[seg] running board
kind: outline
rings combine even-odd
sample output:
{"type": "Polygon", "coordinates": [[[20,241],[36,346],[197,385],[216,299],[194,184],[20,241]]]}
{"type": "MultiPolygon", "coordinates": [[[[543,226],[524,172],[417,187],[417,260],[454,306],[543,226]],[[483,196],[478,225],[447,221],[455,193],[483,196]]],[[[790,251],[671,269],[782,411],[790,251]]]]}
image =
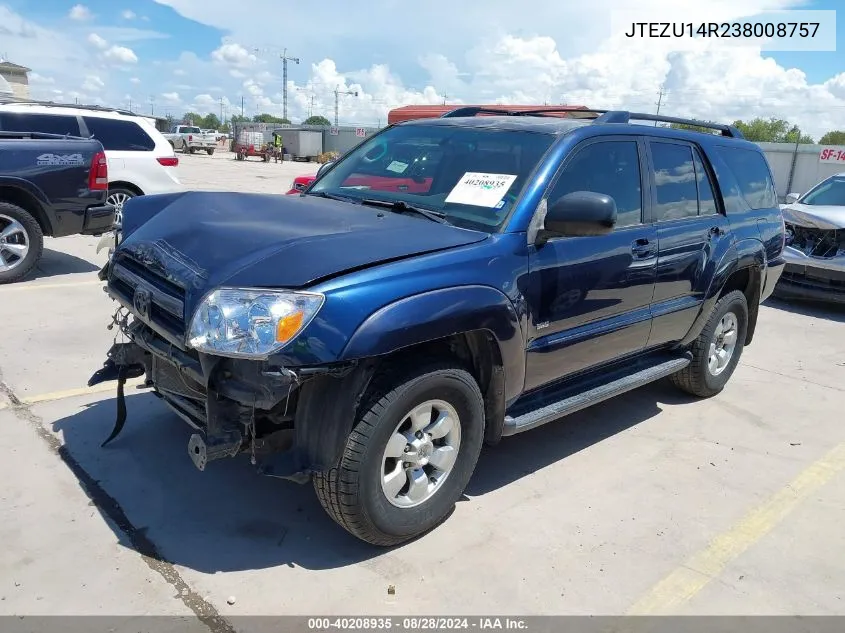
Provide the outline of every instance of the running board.
{"type": "Polygon", "coordinates": [[[535,428],[586,408],[598,403],[668,376],[686,367],[691,361],[689,354],[681,357],[675,357],[646,366],[633,373],[624,375],[611,381],[586,390],[572,393],[553,403],[524,413],[515,417],[505,416],[503,436],[511,436],[535,428]]]}

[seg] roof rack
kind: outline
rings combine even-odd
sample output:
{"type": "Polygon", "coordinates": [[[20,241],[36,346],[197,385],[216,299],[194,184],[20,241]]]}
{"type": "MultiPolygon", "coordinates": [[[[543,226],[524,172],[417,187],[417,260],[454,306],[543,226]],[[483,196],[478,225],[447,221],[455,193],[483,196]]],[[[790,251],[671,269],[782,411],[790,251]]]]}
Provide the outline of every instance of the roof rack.
{"type": "Polygon", "coordinates": [[[464,117],[470,117],[479,114],[487,114],[511,116],[550,116],[554,114],[566,113],[570,119],[593,119],[593,123],[612,123],[627,124],[633,121],[650,121],[681,124],[698,127],[719,130],[722,136],[740,139],[744,138],[740,130],[733,126],[697,120],[666,116],[617,110],[581,109],[566,109],[562,106],[542,108],[527,110],[513,110],[470,106],[456,109],[441,115],[441,118],[464,117]]]}
{"type": "MultiPolygon", "coordinates": [[[[439,118],[470,117],[480,114],[512,116],[551,116],[555,114],[561,114],[576,115],[584,113],[590,115],[594,113],[604,113],[604,110],[600,111],[564,106],[551,106],[527,110],[513,110],[505,107],[501,108],[495,108],[475,106],[466,106],[445,113],[439,118]]],[[[591,118],[574,116],[570,118],[591,118]]]]}
{"type": "Polygon", "coordinates": [[[730,125],[713,123],[699,120],[665,116],[645,113],[639,113],[624,111],[607,111],[594,120],[595,123],[616,123],[627,124],[632,120],[636,120],[660,122],[680,124],[710,129],[719,130],[722,136],[741,139],[744,138],[740,130],[735,127],[730,125]]]}
{"type": "Polygon", "coordinates": [[[29,101],[25,102],[13,102],[14,105],[24,105],[67,108],[106,112],[111,112],[129,116],[137,116],[144,117],[145,115],[118,108],[96,105],[67,104],[63,103],[34,101],[29,101]]]}

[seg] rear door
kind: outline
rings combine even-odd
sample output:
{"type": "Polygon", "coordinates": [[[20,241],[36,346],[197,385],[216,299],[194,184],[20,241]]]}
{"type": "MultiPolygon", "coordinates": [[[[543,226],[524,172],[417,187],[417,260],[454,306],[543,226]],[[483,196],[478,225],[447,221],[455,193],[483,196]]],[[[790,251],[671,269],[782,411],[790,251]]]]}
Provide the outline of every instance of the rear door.
{"type": "Polygon", "coordinates": [[[566,376],[641,351],[647,343],[651,325],[650,304],[653,292],[657,259],[657,237],[654,225],[649,222],[645,154],[645,145],[636,137],[613,136],[587,140],[576,147],[566,160],[546,195],[548,205],[569,192],[592,191],[614,197],[618,212],[617,225],[609,235],[555,238],[538,247],[531,245],[529,255],[530,272],[525,293],[531,316],[526,365],[526,391],[566,376]]]}
{"type": "Polygon", "coordinates": [[[649,139],[648,143],[651,179],[652,205],[657,228],[658,256],[655,287],[652,305],[653,325],[648,346],[656,346],[681,340],[688,332],[697,316],[720,256],[727,247],[729,238],[728,221],[714,194],[712,171],[702,152],[693,144],[678,140],[649,139]]]}

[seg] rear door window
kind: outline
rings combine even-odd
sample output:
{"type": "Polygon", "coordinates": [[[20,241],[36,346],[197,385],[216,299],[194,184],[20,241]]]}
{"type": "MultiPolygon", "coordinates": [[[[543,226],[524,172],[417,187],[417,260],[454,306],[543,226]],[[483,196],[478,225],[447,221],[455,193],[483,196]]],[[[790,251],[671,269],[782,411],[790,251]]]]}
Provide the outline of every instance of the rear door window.
{"type": "Polygon", "coordinates": [[[155,147],[155,142],[136,122],[96,117],[82,117],[90,135],[102,143],[106,151],[152,151],[155,147]]]}
{"type": "Polygon", "coordinates": [[[735,178],[739,193],[751,210],[777,208],[777,196],[768,165],[762,153],[753,150],[737,147],[719,146],[717,152],[735,178]]]}
{"type": "Polygon", "coordinates": [[[36,132],[54,134],[80,136],[80,129],[77,117],[72,115],[31,113],[0,112],[0,127],[3,131],[22,132],[36,132]]]}
{"type": "Polygon", "coordinates": [[[697,216],[699,212],[698,203],[698,192],[695,167],[692,147],[688,145],[662,142],[650,142],[654,173],[655,205],[656,220],[661,221],[674,220],[697,216]]]}

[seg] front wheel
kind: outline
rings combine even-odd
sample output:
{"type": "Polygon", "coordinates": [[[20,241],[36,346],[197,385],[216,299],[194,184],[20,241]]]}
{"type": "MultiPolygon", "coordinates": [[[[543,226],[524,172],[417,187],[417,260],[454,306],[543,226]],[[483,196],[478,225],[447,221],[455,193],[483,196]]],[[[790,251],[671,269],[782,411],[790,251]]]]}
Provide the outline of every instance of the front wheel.
{"type": "Polygon", "coordinates": [[[445,520],[462,494],[475,468],[483,442],[484,428],[484,402],[476,380],[465,370],[445,365],[433,365],[396,380],[378,380],[368,393],[367,405],[350,435],[339,463],[329,471],[314,475],[314,485],[318,498],[326,511],[338,524],[363,541],[380,546],[397,545],[427,532],[445,520]]]}
{"type": "Polygon", "coordinates": [[[691,350],[693,357],[692,362],[682,370],[670,376],[671,381],[680,389],[692,395],[700,397],[710,397],[721,392],[734,372],[743,351],[748,322],[748,307],[745,295],[739,291],[731,291],[719,299],[701,333],[692,346],[691,350]]]}

